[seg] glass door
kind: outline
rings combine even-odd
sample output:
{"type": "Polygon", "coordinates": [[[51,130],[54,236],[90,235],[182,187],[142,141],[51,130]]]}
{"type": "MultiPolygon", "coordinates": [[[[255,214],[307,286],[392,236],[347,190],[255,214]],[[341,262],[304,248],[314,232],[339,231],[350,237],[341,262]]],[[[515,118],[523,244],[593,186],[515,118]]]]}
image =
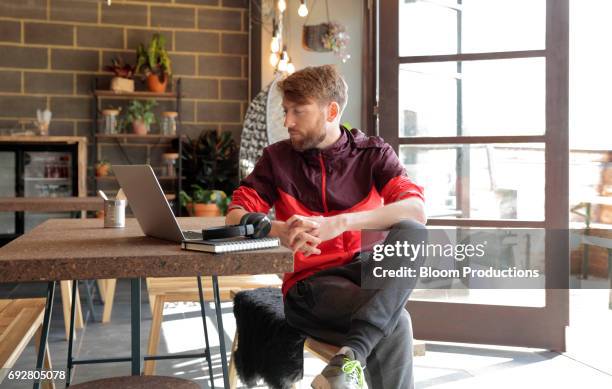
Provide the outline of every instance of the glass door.
{"type": "MultiPolygon", "coordinates": [[[[39,151],[25,150],[23,154],[24,164],[23,177],[24,197],[40,197],[44,198],[67,197],[74,196],[75,188],[75,179],[74,158],[73,152],[68,150],[64,151],[39,151]]],[[[71,217],[71,212],[57,213],[44,213],[26,212],[24,220],[24,231],[27,232],[44,221],[50,218],[64,218],[71,217]]]]}
{"type": "MultiPolygon", "coordinates": [[[[0,197],[17,197],[17,188],[16,184],[17,180],[17,152],[6,150],[4,151],[0,150],[0,177],[3,177],[0,181],[0,197]]],[[[17,233],[17,216],[15,212],[0,212],[0,244],[4,243],[9,240],[15,237],[17,233]]]]}
{"type": "MultiPolygon", "coordinates": [[[[379,134],[395,148],[409,175],[425,188],[429,226],[452,228],[534,228],[548,231],[568,229],[568,0],[380,0],[379,5],[379,134]]],[[[568,310],[569,251],[567,241],[551,239],[548,234],[541,251],[542,270],[545,275],[545,289],[517,289],[415,290],[409,303],[416,339],[520,346],[564,350],[568,310]]]]}

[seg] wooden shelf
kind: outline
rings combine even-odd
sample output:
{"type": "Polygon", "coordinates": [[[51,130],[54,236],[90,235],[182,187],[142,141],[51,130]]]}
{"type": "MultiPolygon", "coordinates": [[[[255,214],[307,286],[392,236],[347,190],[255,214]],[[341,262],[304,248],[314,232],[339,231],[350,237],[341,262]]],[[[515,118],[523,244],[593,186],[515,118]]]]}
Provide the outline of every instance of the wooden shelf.
{"type": "Polygon", "coordinates": [[[65,136],[43,136],[33,135],[29,136],[15,135],[13,136],[0,136],[0,142],[21,143],[58,143],[73,144],[81,142],[87,143],[87,137],[65,136]]]}
{"type": "Polygon", "coordinates": [[[133,99],[154,98],[176,98],[178,95],[174,92],[167,92],[161,93],[145,91],[123,92],[115,92],[111,90],[95,90],[94,95],[98,97],[119,98],[133,99]]]}
{"type": "Polygon", "coordinates": [[[172,135],[152,134],[148,134],[144,135],[128,133],[124,133],[122,134],[97,134],[94,136],[98,139],[169,139],[169,140],[178,138],[178,135],[172,135]]]}
{"type": "MultiPolygon", "coordinates": [[[[175,181],[179,178],[175,176],[157,176],[158,181],[175,181]]],[[[101,176],[103,177],[96,176],[95,179],[99,181],[116,181],[116,177],[114,176],[101,176]]],[[[182,178],[185,179],[185,177],[182,178]]]]}

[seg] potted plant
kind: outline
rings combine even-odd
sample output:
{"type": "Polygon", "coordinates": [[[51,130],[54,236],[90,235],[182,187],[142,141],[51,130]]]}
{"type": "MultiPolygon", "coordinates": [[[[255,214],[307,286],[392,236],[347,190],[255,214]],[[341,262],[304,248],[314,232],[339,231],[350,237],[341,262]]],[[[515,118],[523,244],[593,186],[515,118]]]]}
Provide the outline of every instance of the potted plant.
{"type": "Polygon", "coordinates": [[[150,91],[160,93],[165,92],[168,82],[168,78],[171,74],[171,61],[165,47],[165,37],[159,33],[155,33],[146,50],[144,45],[140,44],[137,49],[137,57],[136,72],[143,72],[147,79],[147,84],[150,91]]]}
{"type": "Polygon", "coordinates": [[[201,131],[197,139],[186,137],[183,141],[182,165],[183,173],[186,178],[184,182],[184,187],[193,189],[189,197],[193,197],[193,191],[199,187],[211,191],[220,191],[224,193],[221,197],[222,202],[215,202],[224,214],[230,200],[229,196],[225,196],[226,193],[232,193],[237,186],[238,182],[238,149],[230,131],[225,131],[220,134],[215,130],[201,131]]]}
{"type": "Polygon", "coordinates": [[[118,56],[113,58],[110,65],[105,66],[104,70],[109,71],[114,73],[116,76],[111,79],[111,84],[110,89],[115,92],[134,92],[134,82],[133,78],[135,69],[135,67],[129,64],[125,63],[122,57],[118,56]]]}
{"type": "Polygon", "coordinates": [[[328,31],[321,37],[321,41],[325,49],[333,51],[336,56],[344,63],[351,58],[347,51],[347,48],[350,38],[345,26],[336,22],[330,22],[328,25],[328,31]]]}
{"type": "Polygon", "coordinates": [[[222,216],[222,207],[227,206],[227,196],[224,191],[216,190],[211,190],[205,189],[198,185],[196,184],[191,186],[191,196],[184,191],[179,193],[181,206],[185,207],[191,216],[202,217],[207,217],[222,216]]]}
{"type": "Polygon", "coordinates": [[[101,160],[95,164],[96,174],[97,177],[104,177],[109,175],[110,173],[110,167],[111,167],[110,163],[104,160],[101,160]]]}
{"type": "Polygon", "coordinates": [[[144,101],[132,100],[127,109],[126,120],[132,123],[133,133],[141,135],[145,135],[149,132],[151,123],[155,123],[155,116],[152,110],[157,104],[154,100],[148,100],[144,101]]]}

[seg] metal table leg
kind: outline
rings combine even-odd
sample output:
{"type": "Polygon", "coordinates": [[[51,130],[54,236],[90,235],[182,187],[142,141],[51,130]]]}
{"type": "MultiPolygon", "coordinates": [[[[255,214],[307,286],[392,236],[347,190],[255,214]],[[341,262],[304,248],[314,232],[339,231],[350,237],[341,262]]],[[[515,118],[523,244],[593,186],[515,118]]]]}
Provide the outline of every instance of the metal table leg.
{"type": "Polygon", "coordinates": [[[203,293],[201,277],[202,276],[198,275],[197,280],[198,285],[199,297],[201,309],[201,313],[203,324],[205,340],[205,352],[209,370],[209,375],[212,389],[215,389],[214,381],[214,377],[211,358],[210,346],[207,327],[206,318],[205,302],[203,293]]]}
{"type": "Polygon", "coordinates": [[[222,370],[223,374],[224,386],[225,388],[229,388],[229,381],[227,361],[226,351],[225,344],[225,335],[223,327],[222,313],[218,282],[218,277],[214,274],[212,278],[214,298],[215,307],[217,323],[219,334],[220,349],[222,370]]]}
{"type": "Polygon", "coordinates": [[[133,278],[131,281],[131,375],[141,375],[142,361],[140,347],[141,301],[141,278],[133,278]]]}
{"type": "Polygon", "coordinates": [[[72,283],[72,287],[71,296],[72,294],[70,317],[70,330],[68,344],[67,370],[66,375],[66,387],[70,386],[72,376],[73,360],[73,349],[74,327],[76,312],[76,294],[78,286],[78,281],[74,279],[72,283]]]}
{"type": "MultiPolygon", "coordinates": [[[[45,355],[50,322],[52,311],[55,288],[56,282],[52,281],[48,283],[48,287],[46,304],[44,316],[41,333],[38,356],[37,357],[36,369],[40,371],[43,367],[44,355],[45,355]]],[[[40,386],[40,379],[34,381],[33,389],[38,389],[40,386]]]]}

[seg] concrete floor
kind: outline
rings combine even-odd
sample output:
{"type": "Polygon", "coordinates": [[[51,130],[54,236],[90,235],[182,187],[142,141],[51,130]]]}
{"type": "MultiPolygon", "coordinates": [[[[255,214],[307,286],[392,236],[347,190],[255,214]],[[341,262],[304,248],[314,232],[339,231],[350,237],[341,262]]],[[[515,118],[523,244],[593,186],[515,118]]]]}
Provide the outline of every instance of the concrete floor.
{"type": "MultiPolygon", "coordinates": [[[[571,295],[571,326],[568,332],[568,352],[561,354],[544,350],[459,344],[428,342],[426,356],[416,358],[414,367],[416,388],[526,388],[571,388],[612,389],[612,310],[607,309],[608,290],[594,290],[572,290],[571,295]]],[[[117,287],[112,322],[104,325],[88,318],[85,329],[77,331],[74,355],[82,358],[123,355],[128,357],[130,350],[129,282],[121,279],[117,287]]],[[[160,343],[160,353],[200,352],[204,343],[198,304],[190,303],[166,305],[164,312],[163,333],[160,343]]],[[[204,388],[210,388],[205,359],[159,361],[156,374],[177,376],[195,380],[204,388]]],[[[55,302],[49,340],[54,369],[64,369],[67,352],[59,294],[55,302]]],[[[73,384],[110,376],[126,375],[130,373],[129,362],[78,366],[74,370],[73,384]]],[[[17,285],[0,285],[0,298],[44,295],[47,286],[17,285]]],[[[212,309],[209,309],[208,327],[213,330],[210,335],[215,376],[215,387],[222,387],[218,338],[212,309]]],[[[311,355],[305,355],[305,378],[300,384],[300,388],[309,388],[310,381],[325,365],[311,355]]],[[[146,294],[143,288],[141,345],[144,354],[151,318],[146,294]]],[[[226,344],[229,349],[235,328],[230,302],[223,305],[226,344]]],[[[29,344],[13,369],[32,369],[35,364],[34,345],[29,344]]],[[[0,388],[29,388],[31,384],[6,379],[0,384],[0,388]]],[[[95,308],[99,319],[103,307],[97,303],[95,308]]],[[[58,387],[63,387],[64,382],[58,382],[58,387]]],[[[84,314],[88,317],[85,303],[84,314]]]]}

